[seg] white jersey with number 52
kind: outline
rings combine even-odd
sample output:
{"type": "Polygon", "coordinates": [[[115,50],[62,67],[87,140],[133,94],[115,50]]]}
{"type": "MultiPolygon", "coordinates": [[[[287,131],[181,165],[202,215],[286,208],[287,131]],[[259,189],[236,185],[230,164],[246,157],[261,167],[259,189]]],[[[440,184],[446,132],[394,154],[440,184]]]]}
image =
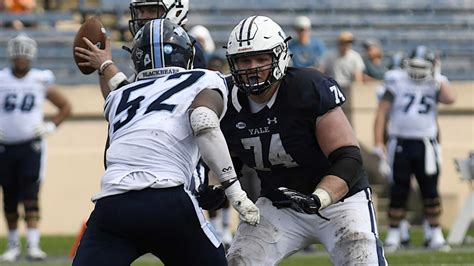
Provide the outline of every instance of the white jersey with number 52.
{"type": "Polygon", "coordinates": [[[227,91],[224,79],[217,72],[206,70],[191,70],[163,76],[156,79],[148,79],[135,82],[110,93],[105,102],[105,116],[109,123],[109,147],[106,153],[106,162],[107,168],[102,180],[102,191],[95,199],[110,195],[148,187],[170,187],[182,184],[188,187],[193,172],[199,158],[198,148],[189,121],[188,109],[198,93],[204,89],[217,89],[222,93],[225,107],[227,91]]]}

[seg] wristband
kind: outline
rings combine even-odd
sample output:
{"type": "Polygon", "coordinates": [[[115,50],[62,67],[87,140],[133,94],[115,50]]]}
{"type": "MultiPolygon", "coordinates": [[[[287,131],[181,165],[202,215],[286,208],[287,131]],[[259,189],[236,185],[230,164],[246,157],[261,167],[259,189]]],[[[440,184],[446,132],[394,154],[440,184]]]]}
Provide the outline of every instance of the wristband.
{"type": "Polygon", "coordinates": [[[99,68],[98,73],[99,75],[103,75],[106,68],[115,63],[111,60],[107,60],[103,62],[99,68]]]}
{"type": "Polygon", "coordinates": [[[316,188],[316,189],[313,194],[317,196],[319,199],[321,203],[321,208],[319,209],[323,209],[330,205],[332,202],[332,201],[331,197],[327,191],[321,188],[316,188]]]}
{"type": "Polygon", "coordinates": [[[123,72],[117,72],[108,82],[108,86],[110,90],[110,91],[114,91],[121,83],[127,80],[127,78],[123,72]]]}

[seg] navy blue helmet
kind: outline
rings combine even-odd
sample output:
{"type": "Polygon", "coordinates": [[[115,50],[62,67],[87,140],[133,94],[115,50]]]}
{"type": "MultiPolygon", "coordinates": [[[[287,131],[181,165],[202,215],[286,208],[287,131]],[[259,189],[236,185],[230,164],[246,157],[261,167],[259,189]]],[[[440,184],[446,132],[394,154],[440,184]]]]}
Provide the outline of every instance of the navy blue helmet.
{"type": "Polygon", "coordinates": [[[186,69],[193,69],[194,51],[193,45],[184,29],[167,19],[156,19],[146,23],[137,33],[133,41],[133,47],[131,53],[133,64],[138,77],[141,72],[145,72],[152,73],[148,70],[153,70],[172,67],[180,67],[186,69]]]}

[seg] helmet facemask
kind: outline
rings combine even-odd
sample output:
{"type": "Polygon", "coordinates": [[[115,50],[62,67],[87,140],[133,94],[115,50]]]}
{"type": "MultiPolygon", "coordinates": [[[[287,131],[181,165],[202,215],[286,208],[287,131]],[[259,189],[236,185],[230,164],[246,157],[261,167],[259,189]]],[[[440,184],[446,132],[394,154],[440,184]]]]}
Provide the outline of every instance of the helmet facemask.
{"type": "Polygon", "coordinates": [[[228,56],[228,60],[233,78],[235,83],[240,90],[248,95],[260,95],[283,76],[279,68],[278,63],[278,59],[273,52],[269,51],[265,51],[261,52],[249,53],[243,54],[239,54],[231,56],[228,56]],[[260,55],[261,54],[270,54],[272,57],[272,62],[269,64],[253,68],[239,69],[238,64],[239,59],[244,57],[260,55]],[[269,72],[265,80],[261,80],[258,74],[263,72],[269,72]]]}
{"type": "Polygon", "coordinates": [[[19,58],[26,58],[29,60],[33,60],[37,55],[37,42],[30,38],[25,35],[18,35],[18,36],[14,38],[9,40],[7,46],[7,52],[8,56],[10,59],[19,58]]]}
{"type": "Polygon", "coordinates": [[[142,0],[132,0],[130,4],[131,19],[129,22],[129,29],[133,36],[137,33],[140,28],[144,26],[147,22],[153,19],[162,18],[166,18],[170,20],[174,23],[181,26],[187,22],[187,15],[189,7],[189,3],[188,0],[183,0],[179,1],[175,0],[160,0],[156,1],[142,0]],[[140,18],[140,8],[156,8],[156,16],[149,18],[140,18]]]}
{"type": "Polygon", "coordinates": [[[133,1],[130,5],[131,19],[129,22],[129,29],[133,36],[137,35],[136,34],[148,21],[165,16],[166,10],[161,1],[153,1],[155,2],[147,1],[133,1]],[[153,18],[140,18],[140,8],[156,8],[156,16],[153,18]]]}
{"type": "Polygon", "coordinates": [[[406,70],[411,79],[412,79],[416,81],[423,81],[433,77],[434,69],[433,63],[429,61],[415,58],[416,59],[406,59],[403,64],[404,69],[406,70]]]}
{"type": "Polygon", "coordinates": [[[430,51],[426,46],[420,45],[414,49],[409,57],[403,60],[402,65],[403,69],[407,72],[411,79],[418,82],[424,81],[430,79],[434,77],[434,74],[436,57],[434,53],[430,51]]]}
{"type": "MultiPolygon", "coordinates": [[[[281,27],[269,18],[264,16],[252,16],[242,20],[231,32],[227,45],[227,51],[226,55],[235,84],[239,89],[248,95],[258,95],[262,93],[284,77],[290,60],[290,55],[288,49],[288,42],[291,38],[287,38],[281,27]],[[270,54],[272,59],[271,63],[255,68],[251,65],[252,68],[240,69],[237,63],[241,58],[258,56],[266,54],[270,54]],[[265,80],[257,79],[259,73],[261,79],[263,70],[269,72],[268,76],[265,80]]],[[[266,59],[262,64],[267,62],[266,59]]]]}

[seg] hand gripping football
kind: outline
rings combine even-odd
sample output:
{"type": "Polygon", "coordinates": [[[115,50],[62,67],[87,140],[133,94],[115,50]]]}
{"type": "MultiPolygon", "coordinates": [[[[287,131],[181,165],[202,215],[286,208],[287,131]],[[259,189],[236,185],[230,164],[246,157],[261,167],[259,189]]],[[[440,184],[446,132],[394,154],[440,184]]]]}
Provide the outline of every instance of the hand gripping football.
{"type": "Polygon", "coordinates": [[[76,56],[74,53],[74,47],[80,47],[88,49],[87,44],[83,41],[83,37],[87,38],[100,49],[105,49],[106,41],[106,33],[105,29],[99,19],[95,17],[89,17],[81,26],[75,36],[73,44],[73,53],[76,64],[81,72],[84,74],[92,74],[95,70],[93,67],[79,66],[78,63],[85,62],[85,60],[76,56]]]}

